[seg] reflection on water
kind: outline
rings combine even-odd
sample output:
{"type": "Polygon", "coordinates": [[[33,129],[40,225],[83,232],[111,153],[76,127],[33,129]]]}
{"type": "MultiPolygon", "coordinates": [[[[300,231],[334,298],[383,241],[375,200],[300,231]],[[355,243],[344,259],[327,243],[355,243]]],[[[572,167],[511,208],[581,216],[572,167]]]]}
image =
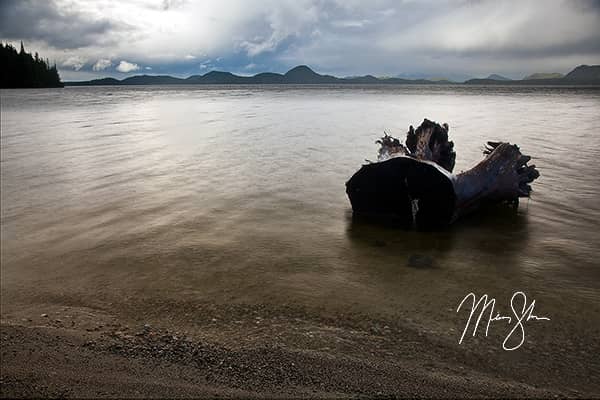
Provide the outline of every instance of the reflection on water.
{"type": "Polygon", "coordinates": [[[241,87],[237,88],[108,87],[43,90],[2,91],[1,190],[3,302],[19,299],[47,300],[58,297],[101,306],[144,298],[226,301],[285,302],[335,309],[339,307],[391,314],[403,309],[432,319],[451,308],[469,291],[487,291],[498,296],[524,289],[549,303],[564,304],[567,292],[573,308],[589,300],[597,304],[600,285],[596,246],[600,243],[599,130],[600,89],[408,87],[316,88],[241,87]],[[457,172],[479,162],[484,141],[500,139],[518,143],[525,154],[531,154],[541,173],[530,201],[523,201],[518,211],[504,208],[480,213],[439,232],[414,232],[352,219],[344,184],[366,159],[376,157],[375,139],[384,131],[402,137],[409,124],[417,124],[425,118],[449,123],[457,154],[457,172]]]}
{"type": "Polygon", "coordinates": [[[482,209],[477,213],[466,217],[454,226],[434,232],[416,232],[391,225],[387,225],[382,221],[374,221],[353,216],[349,219],[347,227],[347,236],[353,243],[355,249],[369,249],[374,246],[381,247],[381,252],[398,258],[410,256],[412,254],[428,254],[435,253],[442,257],[450,253],[463,241],[468,242],[481,251],[494,255],[504,257],[517,257],[522,249],[528,245],[528,219],[526,214],[518,212],[515,208],[498,205],[482,209]],[[494,240],[489,240],[490,235],[494,240]]]}

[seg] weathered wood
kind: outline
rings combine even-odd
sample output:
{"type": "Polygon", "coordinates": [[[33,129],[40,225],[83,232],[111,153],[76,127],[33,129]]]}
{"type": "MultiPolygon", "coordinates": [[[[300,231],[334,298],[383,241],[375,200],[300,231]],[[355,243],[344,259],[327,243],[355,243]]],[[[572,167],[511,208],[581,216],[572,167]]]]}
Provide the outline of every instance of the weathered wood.
{"type": "Polygon", "coordinates": [[[365,165],[347,182],[346,189],[355,214],[392,220],[405,225],[425,229],[448,224],[486,204],[502,202],[518,204],[518,197],[530,197],[531,184],[539,175],[535,165],[528,166],[531,157],[522,155],[518,146],[500,142],[489,142],[484,152],[485,158],[473,168],[457,175],[452,174],[456,157],[452,142],[448,140],[448,124],[441,125],[426,119],[416,130],[410,126],[405,144],[387,134],[376,142],[381,145],[378,156],[378,162],[365,165]]]}
{"type": "Polygon", "coordinates": [[[454,143],[448,140],[448,134],[449,128],[447,124],[440,125],[432,121],[425,119],[421,125],[415,130],[411,124],[406,139],[406,146],[410,151],[412,156],[418,159],[432,161],[451,172],[455,165],[455,160],[454,143]]]}
{"type": "Polygon", "coordinates": [[[529,197],[532,190],[530,184],[540,176],[535,165],[527,165],[531,158],[522,154],[518,146],[502,142],[488,142],[488,146],[484,152],[486,158],[469,170],[457,175],[454,182],[455,191],[457,198],[455,219],[478,208],[483,204],[490,203],[506,202],[510,204],[518,204],[519,197],[529,197]]]}
{"type": "Polygon", "coordinates": [[[428,161],[421,161],[411,157],[403,156],[396,156],[385,161],[363,165],[361,169],[347,182],[347,193],[350,199],[354,214],[373,218],[386,219],[405,226],[415,226],[421,228],[427,228],[452,222],[454,216],[456,200],[454,185],[451,175],[436,164],[428,161]]]}
{"type": "Polygon", "coordinates": [[[397,156],[404,155],[410,155],[410,152],[399,140],[388,135],[384,131],[384,137],[383,137],[375,142],[381,145],[378,154],[378,161],[383,161],[397,156]]]}

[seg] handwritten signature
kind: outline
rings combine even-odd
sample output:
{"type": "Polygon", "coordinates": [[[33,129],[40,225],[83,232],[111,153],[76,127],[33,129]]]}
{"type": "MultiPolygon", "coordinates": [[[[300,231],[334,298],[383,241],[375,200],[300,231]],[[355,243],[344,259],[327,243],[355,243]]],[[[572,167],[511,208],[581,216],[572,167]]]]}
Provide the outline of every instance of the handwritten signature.
{"type": "Polygon", "coordinates": [[[491,323],[497,321],[504,321],[509,324],[514,324],[502,344],[503,349],[507,351],[512,351],[518,349],[525,341],[525,330],[524,323],[533,320],[551,320],[547,317],[538,316],[534,314],[535,299],[528,306],[527,297],[524,292],[518,291],[511,296],[510,305],[514,316],[506,316],[495,310],[496,299],[488,297],[486,293],[478,299],[476,295],[472,292],[466,295],[460,303],[456,311],[458,313],[468,299],[472,301],[469,316],[459,341],[461,345],[475,315],[477,317],[474,323],[472,336],[475,337],[477,330],[487,310],[490,313],[485,317],[487,321],[485,332],[487,338],[491,323]],[[518,340],[518,344],[509,347],[509,342],[513,336],[518,340]]]}

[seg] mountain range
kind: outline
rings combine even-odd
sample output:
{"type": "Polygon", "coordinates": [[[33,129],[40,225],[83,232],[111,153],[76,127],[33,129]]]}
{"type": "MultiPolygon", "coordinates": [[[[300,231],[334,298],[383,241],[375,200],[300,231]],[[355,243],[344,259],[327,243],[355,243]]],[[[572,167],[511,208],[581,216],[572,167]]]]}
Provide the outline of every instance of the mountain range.
{"type": "Polygon", "coordinates": [[[484,79],[489,79],[501,81],[511,81],[512,79],[496,74],[491,74],[486,78],[484,79]]]}
{"type": "MultiPolygon", "coordinates": [[[[315,72],[307,66],[302,65],[293,68],[284,74],[267,72],[257,74],[253,76],[240,76],[229,72],[217,71],[212,71],[202,75],[193,75],[187,78],[180,78],[164,75],[137,75],[120,80],[113,78],[104,78],[87,81],[71,82],[65,82],[66,86],[128,85],[159,85],[204,84],[353,84],[457,84],[447,80],[405,79],[396,77],[380,78],[370,75],[341,78],[330,75],[322,75],[315,72]]],[[[494,74],[484,79],[471,79],[464,82],[464,84],[496,84],[559,85],[600,85],[600,65],[589,66],[580,65],[563,77],[537,78],[529,78],[522,80],[513,80],[494,74]]]]}
{"type": "Polygon", "coordinates": [[[580,65],[564,76],[559,76],[555,74],[549,74],[539,73],[533,74],[521,80],[500,80],[488,77],[484,79],[471,79],[464,82],[466,84],[475,84],[518,85],[600,85],[600,65],[580,65]]]}
{"type": "Polygon", "coordinates": [[[533,73],[533,74],[527,76],[527,77],[523,78],[524,80],[543,79],[550,79],[563,78],[564,76],[563,74],[559,73],[533,73]]]}

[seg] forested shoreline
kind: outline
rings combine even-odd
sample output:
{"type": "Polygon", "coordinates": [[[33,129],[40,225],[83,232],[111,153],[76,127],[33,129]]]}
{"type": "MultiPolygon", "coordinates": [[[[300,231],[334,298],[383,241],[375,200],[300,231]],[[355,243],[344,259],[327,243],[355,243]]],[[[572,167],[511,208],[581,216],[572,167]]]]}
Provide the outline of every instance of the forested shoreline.
{"type": "Polygon", "coordinates": [[[55,64],[51,66],[49,61],[41,58],[37,52],[33,55],[26,52],[22,43],[19,51],[11,45],[0,43],[0,88],[33,88],[64,87],[62,83],[55,64]]]}

